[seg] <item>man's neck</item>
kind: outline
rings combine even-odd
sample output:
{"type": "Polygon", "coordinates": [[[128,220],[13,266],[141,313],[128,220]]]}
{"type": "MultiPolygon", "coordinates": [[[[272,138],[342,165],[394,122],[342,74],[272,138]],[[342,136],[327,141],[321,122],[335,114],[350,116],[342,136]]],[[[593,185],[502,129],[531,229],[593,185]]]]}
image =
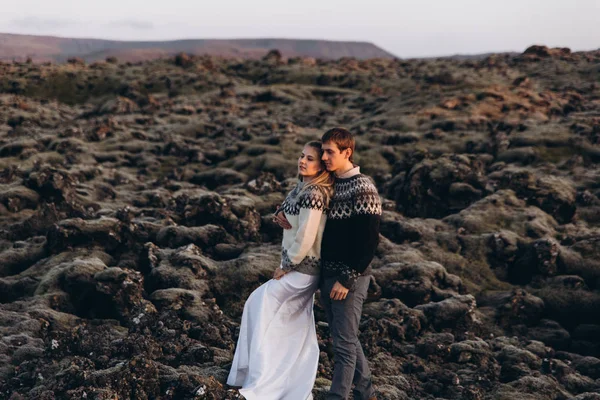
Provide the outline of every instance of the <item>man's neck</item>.
{"type": "Polygon", "coordinates": [[[334,172],[335,176],[339,178],[341,176],[342,176],[354,168],[356,167],[351,163],[348,163],[346,166],[342,167],[335,171],[334,172]]]}

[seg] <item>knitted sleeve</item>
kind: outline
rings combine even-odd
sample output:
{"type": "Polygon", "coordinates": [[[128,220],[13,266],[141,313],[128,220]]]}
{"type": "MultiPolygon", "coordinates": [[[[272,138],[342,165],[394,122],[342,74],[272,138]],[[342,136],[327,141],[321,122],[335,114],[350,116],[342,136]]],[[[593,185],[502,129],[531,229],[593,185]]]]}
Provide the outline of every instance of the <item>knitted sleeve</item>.
{"type": "Polygon", "coordinates": [[[324,194],[317,187],[310,187],[301,193],[297,203],[299,210],[299,226],[293,244],[283,253],[282,262],[282,268],[287,271],[296,269],[313,246],[318,233],[321,221],[325,208],[324,194]]]}
{"type": "Polygon", "coordinates": [[[381,201],[379,195],[375,186],[365,177],[369,184],[362,184],[356,194],[352,219],[353,232],[351,236],[352,240],[348,249],[349,252],[348,263],[349,268],[341,272],[339,282],[345,287],[351,289],[359,276],[368,268],[375,254],[379,241],[380,222],[382,210],[381,201]]]}

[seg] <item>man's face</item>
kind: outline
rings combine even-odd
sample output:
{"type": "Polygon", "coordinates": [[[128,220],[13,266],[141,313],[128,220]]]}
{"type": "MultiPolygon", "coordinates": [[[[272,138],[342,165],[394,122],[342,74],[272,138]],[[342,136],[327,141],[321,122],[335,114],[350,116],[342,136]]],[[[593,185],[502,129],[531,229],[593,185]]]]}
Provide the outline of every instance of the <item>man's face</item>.
{"type": "Polygon", "coordinates": [[[328,171],[333,172],[341,168],[346,166],[350,156],[351,150],[347,149],[341,151],[336,144],[331,142],[326,143],[322,144],[323,153],[322,158],[325,164],[328,171]]]}

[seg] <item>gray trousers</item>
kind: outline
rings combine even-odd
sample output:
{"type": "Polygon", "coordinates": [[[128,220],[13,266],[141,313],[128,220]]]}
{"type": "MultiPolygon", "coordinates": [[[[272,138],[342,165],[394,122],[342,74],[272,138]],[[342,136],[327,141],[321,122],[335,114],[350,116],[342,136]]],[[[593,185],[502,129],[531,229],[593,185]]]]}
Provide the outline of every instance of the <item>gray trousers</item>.
{"type": "Polygon", "coordinates": [[[347,400],[353,385],[354,400],[367,400],[374,396],[374,390],[372,386],[371,373],[361,345],[358,340],[359,324],[362,312],[363,303],[366,298],[370,280],[370,276],[363,276],[358,278],[354,288],[348,294],[344,300],[332,300],[329,295],[336,281],[336,278],[322,279],[320,286],[320,300],[326,311],[330,333],[333,339],[334,357],[334,368],[331,388],[326,396],[327,400],[347,400]]]}

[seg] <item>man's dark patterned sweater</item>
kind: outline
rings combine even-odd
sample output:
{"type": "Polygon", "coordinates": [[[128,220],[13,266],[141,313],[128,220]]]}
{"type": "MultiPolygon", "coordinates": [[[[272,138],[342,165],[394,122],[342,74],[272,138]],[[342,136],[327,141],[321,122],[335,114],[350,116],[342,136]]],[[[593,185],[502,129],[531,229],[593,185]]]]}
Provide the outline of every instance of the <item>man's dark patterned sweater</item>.
{"type": "Polygon", "coordinates": [[[367,275],[371,273],[370,264],[374,256],[379,240],[379,229],[382,210],[381,201],[377,190],[370,178],[360,173],[358,166],[335,179],[334,192],[327,214],[327,222],[324,232],[321,246],[322,274],[324,278],[336,277],[341,284],[348,289],[352,289],[357,278],[362,275],[367,275]]]}

